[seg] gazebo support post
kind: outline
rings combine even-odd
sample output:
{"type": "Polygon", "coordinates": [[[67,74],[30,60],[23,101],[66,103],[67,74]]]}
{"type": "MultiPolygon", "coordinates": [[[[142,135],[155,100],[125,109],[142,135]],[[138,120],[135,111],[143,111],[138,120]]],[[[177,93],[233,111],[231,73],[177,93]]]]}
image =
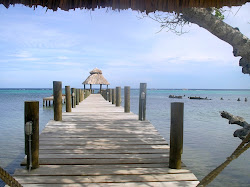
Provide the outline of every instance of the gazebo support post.
{"type": "Polygon", "coordinates": [[[84,85],[84,92],[86,88],[85,85],[84,83],[84,85]]]}
{"type": "Polygon", "coordinates": [[[100,93],[101,95],[102,85],[102,84],[100,84],[100,93]]]}

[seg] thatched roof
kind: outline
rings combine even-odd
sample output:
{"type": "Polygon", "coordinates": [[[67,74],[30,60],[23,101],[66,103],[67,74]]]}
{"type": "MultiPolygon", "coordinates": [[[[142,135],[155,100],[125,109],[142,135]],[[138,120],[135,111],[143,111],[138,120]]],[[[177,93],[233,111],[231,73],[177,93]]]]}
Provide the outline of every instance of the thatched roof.
{"type": "Polygon", "coordinates": [[[105,85],[109,85],[109,83],[104,77],[102,74],[102,71],[100,69],[97,68],[93,69],[91,72],[90,70],[90,75],[88,77],[82,84],[87,84],[98,85],[100,84],[105,85]]]}
{"type": "Polygon", "coordinates": [[[91,72],[90,70],[90,74],[102,74],[102,71],[100,69],[96,68],[94,68],[91,72]]]}
{"type": "Polygon", "coordinates": [[[3,4],[7,9],[10,5],[21,4],[31,7],[36,7],[39,5],[55,11],[59,8],[66,11],[77,8],[86,9],[92,9],[109,7],[110,8],[119,10],[128,9],[130,8],[134,10],[138,10],[142,12],[146,11],[147,13],[156,11],[157,10],[166,12],[179,11],[184,8],[197,7],[215,7],[220,8],[224,6],[239,6],[245,4],[246,2],[250,2],[250,0],[0,0],[0,4],[3,4]]]}

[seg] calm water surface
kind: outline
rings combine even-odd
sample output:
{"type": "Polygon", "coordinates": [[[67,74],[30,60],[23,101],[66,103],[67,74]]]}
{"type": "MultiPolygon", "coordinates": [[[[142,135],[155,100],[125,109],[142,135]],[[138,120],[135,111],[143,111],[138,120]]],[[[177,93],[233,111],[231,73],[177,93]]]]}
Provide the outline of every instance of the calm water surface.
{"type": "MultiPolygon", "coordinates": [[[[234,125],[229,125],[227,120],[220,117],[219,111],[227,111],[235,115],[242,116],[246,121],[250,122],[250,90],[147,90],[147,110],[146,114],[147,118],[157,129],[165,139],[169,142],[170,121],[170,102],[184,102],[184,142],[183,161],[193,172],[200,180],[212,170],[223,162],[235,149],[242,142],[237,138],[233,138],[233,132],[240,126],[234,125]],[[191,100],[187,98],[191,96],[207,97],[213,100],[191,100]],[[171,94],[184,96],[183,99],[171,99],[167,97],[171,94]],[[249,102],[244,102],[244,98],[248,98],[249,102]],[[222,96],[224,100],[219,100],[222,96]],[[240,98],[240,103],[236,100],[240,98]]],[[[49,120],[53,118],[53,107],[44,108],[42,105],[42,98],[52,95],[52,89],[0,89],[0,166],[4,168],[11,173],[18,167],[24,156],[24,128],[24,101],[34,100],[38,100],[40,104],[40,133],[49,120]]],[[[209,186],[237,186],[241,187],[250,186],[250,151],[248,150],[230,164],[209,186]]],[[[139,90],[131,90],[131,111],[138,114],[138,101],[139,90]]],[[[64,105],[63,111],[66,110],[64,105]]],[[[0,186],[4,184],[0,182],[0,186]]]]}

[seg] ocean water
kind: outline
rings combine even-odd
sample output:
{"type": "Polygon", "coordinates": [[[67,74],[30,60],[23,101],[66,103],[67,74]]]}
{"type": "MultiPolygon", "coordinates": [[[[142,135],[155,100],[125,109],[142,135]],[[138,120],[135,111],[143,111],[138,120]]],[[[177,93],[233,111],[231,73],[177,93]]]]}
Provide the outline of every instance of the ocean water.
{"type": "MultiPolygon", "coordinates": [[[[236,115],[243,117],[246,121],[250,122],[250,90],[174,90],[160,89],[154,90],[147,90],[147,106],[146,117],[156,128],[165,139],[169,142],[170,120],[170,106],[171,102],[184,102],[184,148],[182,157],[184,162],[188,167],[200,180],[216,167],[226,160],[241,142],[240,139],[233,137],[233,132],[240,127],[236,125],[232,125],[228,124],[228,120],[221,118],[219,112],[224,110],[236,115]],[[212,100],[191,100],[187,98],[193,96],[207,97],[212,100]],[[181,99],[172,99],[167,97],[170,95],[186,95],[181,99]],[[248,97],[248,102],[243,101],[248,97]],[[242,101],[236,101],[239,97],[242,101]],[[222,96],[224,100],[219,100],[222,96]]],[[[0,166],[4,168],[11,173],[18,167],[24,156],[24,101],[36,100],[39,101],[40,133],[49,120],[53,118],[53,107],[42,107],[42,98],[52,95],[52,89],[0,89],[0,166]]],[[[248,150],[237,159],[232,162],[209,186],[234,186],[241,187],[250,186],[250,151],[248,150]]],[[[138,115],[139,90],[131,89],[131,111],[138,115]]],[[[0,182],[0,186],[5,185],[0,182]]],[[[65,105],[62,110],[65,111],[65,105]]],[[[123,98],[123,90],[122,92],[122,100],[123,98]]]]}

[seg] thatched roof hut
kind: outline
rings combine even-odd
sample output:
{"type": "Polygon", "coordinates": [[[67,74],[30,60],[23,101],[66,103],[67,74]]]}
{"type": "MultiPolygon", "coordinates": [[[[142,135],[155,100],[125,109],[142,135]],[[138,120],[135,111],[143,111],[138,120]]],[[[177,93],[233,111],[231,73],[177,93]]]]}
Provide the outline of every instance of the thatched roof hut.
{"type": "Polygon", "coordinates": [[[92,89],[92,85],[100,85],[100,90],[101,92],[102,85],[110,85],[110,83],[106,80],[102,74],[102,71],[100,69],[96,68],[95,68],[93,70],[89,72],[91,74],[88,77],[82,84],[84,84],[84,88],[85,90],[85,85],[88,84],[90,85],[90,89],[92,89]]]}
{"type": "Polygon", "coordinates": [[[250,0],[97,0],[79,0],[75,1],[71,0],[36,0],[38,1],[30,0],[0,0],[0,4],[3,4],[7,9],[10,5],[21,4],[27,6],[36,8],[39,5],[55,11],[59,8],[66,11],[77,8],[86,9],[91,9],[93,10],[97,8],[104,8],[106,7],[118,10],[128,9],[130,8],[133,10],[138,10],[142,12],[148,12],[146,13],[157,11],[171,12],[175,11],[176,12],[180,11],[185,8],[196,7],[204,7],[202,8],[213,7],[220,8],[224,6],[239,6],[245,4],[246,2],[250,2],[250,0]]]}
{"type": "Polygon", "coordinates": [[[102,71],[100,69],[97,68],[93,69],[91,72],[90,70],[90,75],[88,77],[82,84],[97,85],[101,85],[99,84],[106,85],[110,85],[110,83],[106,80],[102,74],[102,71]]]}

